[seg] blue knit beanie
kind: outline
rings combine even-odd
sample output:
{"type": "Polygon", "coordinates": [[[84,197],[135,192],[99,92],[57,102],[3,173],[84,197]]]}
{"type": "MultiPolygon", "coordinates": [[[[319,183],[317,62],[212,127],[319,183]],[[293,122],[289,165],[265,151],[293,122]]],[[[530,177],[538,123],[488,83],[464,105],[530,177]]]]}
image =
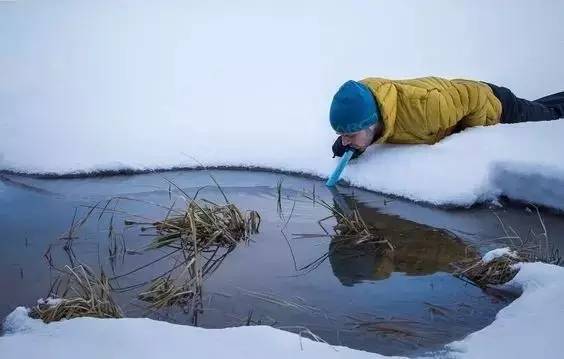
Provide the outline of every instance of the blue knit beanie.
{"type": "Polygon", "coordinates": [[[333,129],[338,133],[350,133],[359,131],[369,127],[379,121],[380,117],[378,106],[372,93],[368,87],[361,83],[355,81],[349,80],[340,87],[333,99],[330,110],[330,122],[333,129]]]}

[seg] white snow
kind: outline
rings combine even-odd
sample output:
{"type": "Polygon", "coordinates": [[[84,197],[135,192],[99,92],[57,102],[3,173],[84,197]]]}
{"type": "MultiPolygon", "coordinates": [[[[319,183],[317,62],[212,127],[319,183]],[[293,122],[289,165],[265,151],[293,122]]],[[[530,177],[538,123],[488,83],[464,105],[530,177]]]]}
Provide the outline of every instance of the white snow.
{"type": "Polygon", "coordinates": [[[505,248],[498,248],[490,251],[486,253],[482,256],[482,262],[487,263],[488,263],[497,258],[504,256],[515,257],[516,255],[517,254],[508,247],[503,247],[505,248]]]}
{"type": "Polygon", "coordinates": [[[54,298],[50,297],[46,299],[42,298],[41,298],[37,300],[37,304],[40,305],[56,306],[61,303],[62,303],[62,299],[60,298],[54,298]]]}
{"type": "Polygon", "coordinates": [[[313,341],[295,334],[265,326],[256,326],[222,329],[207,329],[173,324],[147,319],[106,319],[80,318],[46,325],[39,320],[30,319],[25,308],[19,307],[7,317],[5,327],[12,333],[0,338],[0,351],[2,358],[21,358],[67,359],[79,357],[84,359],[113,358],[128,358],[143,359],[188,357],[193,358],[204,358],[261,359],[267,357],[272,359],[281,358],[384,358],[380,355],[341,347],[336,347],[313,341]]]}
{"type": "MultiPolygon", "coordinates": [[[[0,3],[0,170],[33,173],[70,173],[125,169],[145,170],[196,166],[195,158],[207,166],[254,166],[327,176],[336,164],[329,149],[335,137],[326,119],[332,95],[343,81],[371,76],[405,78],[429,75],[477,79],[510,87],[519,96],[532,99],[564,90],[563,46],[562,1],[490,0],[455,1],[447,0],[377,2],[362,0],[285,1],[223,0],[200,1],[168,0],[153,2],[126,0],[117,2],[20,0],[0,3]]],[[[500,195],[564,209],[564,120],[542,123],[531,123],[468,129],[433,146],[377,145],[345,169],[344,178],[357,186],[433,204],[467,206],[480,201],[494,200],[500,195]]],[[[7,319],[6,326],[13,333],[0,338],[0,356],[28,358],[123,357],[146,358],[174,356],[184,352],[193,356],[242,358],[263,357],[380,357],[372,354],[305,341],[303,352],[296,335],[264,327],[206,330],[141,319],[100,320],[80,319],[46,325],[26,317],[20,307],[7,319]]],[[[524,290],[520,298],[500,312],[494,324],[448,347],[464,358],[561,357],[559,328],[564,316],[564,268],[536,263],[524,264],[511,284],[524,290]]]]}
{"type": "MultiPolygon", "coordinates": [[[[80,352],[82,358],[161,358],[177,357],[182,353],[199,358],[216,358],[228,356],[233,359],[305,357],[312,358],[380,358],[384,356],[340,347],[335,347],[301,338],[295,334],[263,326],[220,329],[205,329],[173,324],[146,319],[104,319],[82,318],[48,324],[29,318],[25,308],[19,307],[7,317],[4,326],[7,334],[0,338],[0,352],[3,358],[43,358],[72,359],[80,352]]],[[[560,300],[564,295],[564,268],[541,263],[525,263],[518,265],[520,269],[515,278],[504,287],[508,290],[523,292],[519,298],[500,311],[492,324],[460,341],[446,345],[447,353],[440,353],[441,356],[472,359],[493,358],[561,358],[561,324],[564,317],[564,302],[560,300]]]]}
{"type": "Polygon", "coordinates": [[[564,268],[540,263],[524,263],[519,265],[520,270],[512,281],[505,286],[523,290],[521,296],[511,304],[500,311],[491,325],[479,331],[472,334],[460,342],[454,342],[448,346],[451,350],[459,352],[453,357],[466,358],[557,358],[563,357],[561,344],[562,336],[561,326],[564,315],[564,303],[561,299],[564,295],[564,268]]]}
{"type": "MultiPolygon", "coordinates": [[[[63,1],[51,6],[40,0],[0,2],[0,113],[0,169],[31,173],[67,173],[125,169],[141,170],[196,165],[192,157],[209,166],[254,166],[327,176],[336,164],[329,149],[335,137],[326,119],[332,95],[343,81],[371,76],[405,78],[429,75],[472,78],[508,86],[521,96],[532,99],[563,90],[564,67],[560,66],[564,48],[556,45],[564,36],[560,15],[564,12],[564,2],[541,1],[532,6],[530,1],[451,1],[447,0],[378,2],[374,1],[265,1],[241,0],[235,4],[229,0],[140,2],[128,0],[110,4],[87,1],[63,1]]],[[[433,204],[466,206],[504,195],[561,209],[564,202],[563,120],[552,122],[470,129],[433,146],[376,146],[344,172],[344,178],[358,186],[433,204]]]]}
{"type": "Polygon", "coordinates": [[[444,204],[465,206],[477,202],[496,199],[500,195],[505,194],[521,200],[534,202],[557,208],[564,208],[564,161],[560,158],[564,150],[564,143],[558,139],[564,132],[564,120],[540,123],[504,124],[491,127],[473,128],[452,136],[432,146],[422,145],[418,146],[384,145],[369,149],[367,156],[348,169],[344,174],[352,183],[372,190],[395,194],[414,200],[429,202],[435,204],[444,204]]]}

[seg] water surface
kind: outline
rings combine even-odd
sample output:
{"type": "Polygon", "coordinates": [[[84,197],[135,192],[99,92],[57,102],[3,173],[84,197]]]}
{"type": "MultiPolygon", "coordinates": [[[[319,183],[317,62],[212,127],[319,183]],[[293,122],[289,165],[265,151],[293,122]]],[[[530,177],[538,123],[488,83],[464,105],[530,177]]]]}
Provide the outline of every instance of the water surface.
{"type": "MultiPolygon", "coordinates": [[[[495,293],[487,293],[452,276],[449,264],[503,244],[501,227],[494,211],[508,225],[520,231],[539,227],[537,214],[520,205],[492,209],[480,207],[467,210],[439,209],[351,188],[329,191],[317,180],[260,172],[216,170],[212,172],[230,201],[242,209],[259,211],[262,218],[260,230],[249,243],[237,246],[204,281],[202,308],[195,314],[177,307],[156,311],[135,297],[147,287],[147,282],[181,263],[182,255],[169,248],[145,251],[152,238],[138,227],[124,226],[122,220],[138,215],[155,220],[162,219],[167,210],[149,203],[182,205],[181,193],[169,185],[163,176],[171,180],[190,196],[200,189],[199,196],[217,202],[223,201],[223,196],[205,171],[185,171],[154,174],[76,179],[36,179],[5,175],[0,184],[0,317],[4,316],[19,305],[30,306],[49,293],[50,284],[59,274],[48,265],[48,260],[59,268],[72,261],[84,263],[96,270],[102,268],[109,276],[118,277],[112,282],[117,300],[127,316],[145,316],[172,322],[215,328],[232,326],[265,324],[296,332],[308,329],[330,343],[387,354],[411,355],[439,349],[445,344],[491,324],[497,312],[512,299],[495,293]],[[379,236],[393,244],[394,249],[372,244],[353,245],[334,235],[335,218],[317,222],[331,214],[325,207],[312,201],[311,197],[347,212],[357,209],[379,236]],[[111,203],[102,217],[97,210],[79,231],[73,234],[71,257],[64,248],[70,225],[84,216],[91,206],[118,195],[125,198],[111,203]],[[126,274],[161,257],[165,257],[131,274],[126,274]],[[282,180],[280,203],[277,188],[278,180],[282,180]]],[[[543,212],[543,219],[553,235],[563,232],[564,222],[558,215],[543,212]]]]}

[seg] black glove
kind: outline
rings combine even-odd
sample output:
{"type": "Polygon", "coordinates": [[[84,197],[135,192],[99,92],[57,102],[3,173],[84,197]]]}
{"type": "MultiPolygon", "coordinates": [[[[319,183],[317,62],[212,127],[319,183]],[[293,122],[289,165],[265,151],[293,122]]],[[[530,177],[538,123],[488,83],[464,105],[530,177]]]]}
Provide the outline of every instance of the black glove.
{"type": "Polygon", "coordinates": [[[336,140],[332,146],[333,155],[333,159],[335,157],[342,157],[346,151],[350,150],[354,151],[351,159],[354,159],[358,157],[364,151],[361,151],[352,147],[348,146],[344,146],[342,143],[342,138],[340,135],[336,140]]]}

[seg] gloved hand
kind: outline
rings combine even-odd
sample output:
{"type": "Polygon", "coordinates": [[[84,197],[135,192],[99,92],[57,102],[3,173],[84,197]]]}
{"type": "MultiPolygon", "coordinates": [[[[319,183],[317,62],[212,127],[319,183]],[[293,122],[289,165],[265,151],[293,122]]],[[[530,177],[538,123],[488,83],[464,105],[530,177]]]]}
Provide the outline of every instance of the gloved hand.
{"type": "Polygon", "coordinates": [[[332,147],[333,154],[333,158],[336,157],[342,157],[347,150],[352,150],[353,152],[351,159],[354,159],[358,157],[364,151],[361,151],[352,147],[348,146],[344,146],[342,143],[342,138],[343,137],[339,136],[334,143],[332,147]]]}

